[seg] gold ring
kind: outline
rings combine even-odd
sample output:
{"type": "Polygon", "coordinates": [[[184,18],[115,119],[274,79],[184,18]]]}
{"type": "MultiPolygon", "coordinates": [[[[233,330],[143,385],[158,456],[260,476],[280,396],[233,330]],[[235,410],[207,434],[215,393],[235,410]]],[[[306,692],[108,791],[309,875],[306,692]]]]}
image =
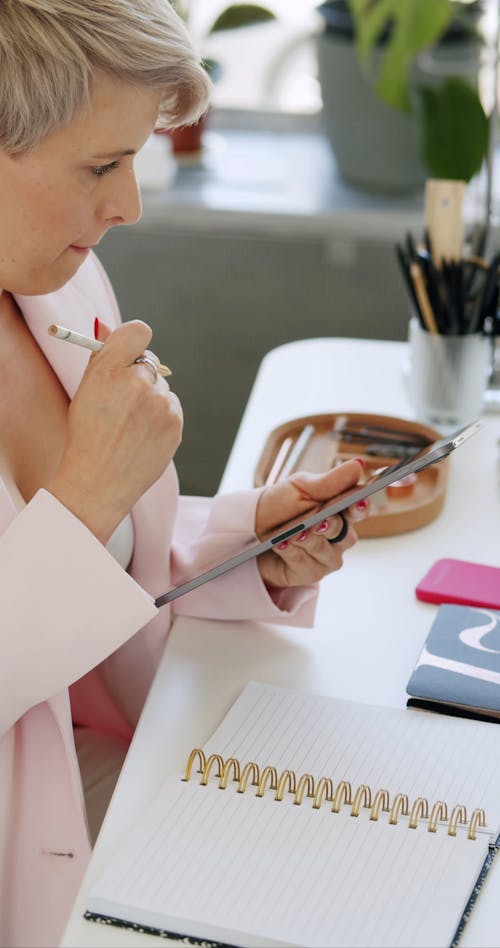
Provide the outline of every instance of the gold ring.
{"type": "Polygon", "coordinates": [[[134,360],[136,364],[143,364],[148,366],[152,370],[153,374],[153,384],[156,383],[158,375],[158,368],[156,364],[152,359],[145,355],[142,355],[134,360]]]}

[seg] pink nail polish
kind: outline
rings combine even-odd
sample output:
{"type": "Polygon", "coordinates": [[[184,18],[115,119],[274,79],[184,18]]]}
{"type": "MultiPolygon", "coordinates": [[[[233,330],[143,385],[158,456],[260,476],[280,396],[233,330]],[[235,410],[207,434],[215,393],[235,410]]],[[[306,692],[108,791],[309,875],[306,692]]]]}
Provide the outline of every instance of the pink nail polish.
{"type": "Polygon", "coordinates": [[[363,458],[357,457],[353,459],[358,462],[362,467],[364,469],[366,466],[366,462],[363,458]]]}
{"type": "Polygon", "coordinates": [[[94,337],[97,341],[98,339],[100,322],[98,317],[96,316],[94,320],[94,337]]]}
{"type": "Polygon", "coordinates": [[[316,527],[315,527],[313,532],[320,534],[324,532],[328,529],[328,520],[324,520],[316,527]]]}
{"type": "Polygon", "coordinates": [[[303,542],[308,538],[309,534],[310,533],[306,530],[299,534],[297,538],[298,542],[303,542]]]}
{"type": "Polygon", "coordinates": [[[366,509],[368,505],[368,501],[365,499],[361,499],[356,505],[356,507],[362,510],[366,509]]]}
{"type": "Polygon", "coordinates": [[[289,544],[287,540],[285,540],[283,541],[277,545],[277,549],[280,550],[285,550],[288,546],[289,544]]]}

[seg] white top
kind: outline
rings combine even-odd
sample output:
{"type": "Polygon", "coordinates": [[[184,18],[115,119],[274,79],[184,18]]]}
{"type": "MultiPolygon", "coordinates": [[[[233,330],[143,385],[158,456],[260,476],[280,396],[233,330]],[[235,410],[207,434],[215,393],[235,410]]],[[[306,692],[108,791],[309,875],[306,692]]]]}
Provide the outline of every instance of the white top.
{"type": "Polygon", "coordinates": [[[131,515],[128,513],[118,526],[110,538],[106,546],[108,551],[122,567],[126,570],[130,563],[132,557],[134,546],[134,529],[131,515]]]}

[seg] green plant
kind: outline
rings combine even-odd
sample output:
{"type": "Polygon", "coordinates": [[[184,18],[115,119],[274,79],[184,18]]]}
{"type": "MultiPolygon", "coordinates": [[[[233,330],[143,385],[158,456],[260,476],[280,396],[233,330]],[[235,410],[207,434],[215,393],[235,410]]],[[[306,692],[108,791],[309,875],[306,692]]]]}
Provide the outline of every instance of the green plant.
{"type": "Polygon", "coordinates": [[[405,113],[415,115],[419,126],[422,159],[433,176],[467,181],[480,170],[488,150],[489,124],[476,87],[466,78],[454,74],[438,84],[427,84],[415,79],[413,68],[420,55],[441,42],[453,25],[459,24],[466,34],[476,34],[475,19],[478,3],[466,4],[457,0],[347,0],[354,22],[358,57],[364,69],[376,70],[375,92],[383,101],[405,113]],[[381,50],[378,67],[374,66],[374,52],[376,47],[381,50]]]}
{"type": "Polygon", "coordinates": [[[269,9],[259,4],[247,3],[241,4],[233,4],[225,8],[216,18],[209,30],[209,34],[248,26],[276,19],[275,14],[269,9]]]}
{"type": "MultiPolygon", "coordinates": [[[[228,6],[221,11],[206,31],[207,36],[225,31],[246,27],[269,21],[275,20],[276,16],[272,10],[257,3],[236,3],[228,6]]],[[[190,20],[190,0],[170,0],[180,16],[189,24],[190,20]]],[[[203,62],[207,70],[215,80],[220,73],[220,63],[210,58],[204,58],[203,62]]]]}

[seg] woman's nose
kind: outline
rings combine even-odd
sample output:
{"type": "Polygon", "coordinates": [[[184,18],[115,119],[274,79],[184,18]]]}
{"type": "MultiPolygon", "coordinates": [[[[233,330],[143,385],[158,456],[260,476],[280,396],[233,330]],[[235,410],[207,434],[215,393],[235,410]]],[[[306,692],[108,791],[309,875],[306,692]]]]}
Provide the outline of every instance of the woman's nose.
{"type": "Polygon", "coordinates": [[[142,212],[142,206],[139,186],[133,169],[125,169],[123,174],[108,175],[115,180],[109,182],[110,187],[100,207],[99,217],[109,226],[124,224],[133,224],[140,219],[142,212]]]}

